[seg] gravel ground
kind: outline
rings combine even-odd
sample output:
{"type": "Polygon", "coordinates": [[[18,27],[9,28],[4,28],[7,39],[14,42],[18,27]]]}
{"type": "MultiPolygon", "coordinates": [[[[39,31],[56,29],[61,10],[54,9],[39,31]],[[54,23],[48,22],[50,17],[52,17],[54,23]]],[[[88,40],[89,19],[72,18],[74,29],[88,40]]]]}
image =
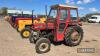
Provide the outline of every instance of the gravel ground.
{"type": "Polygon", "coordinates": [[[70,47],[63,45],[64,44],[58,45],[56,46],[52,44],[51,46],[51,50],[48,52],[43,54],[39,54],[35,52],[35,45],[30,43],[28,39],[22,39],[19,33],[14,29],[9,25],[11,24],[9,24],[5,21],[2,19],[0,19],[0,56],[100,56],[100,24],[89,24],[85,23],[83,27],[84,31],[84,38],[81,43],[80,45],[74,47],[70,47]],[[95,48],[95,52],[93,53],[77,53],[77,48],[95,48]]]}

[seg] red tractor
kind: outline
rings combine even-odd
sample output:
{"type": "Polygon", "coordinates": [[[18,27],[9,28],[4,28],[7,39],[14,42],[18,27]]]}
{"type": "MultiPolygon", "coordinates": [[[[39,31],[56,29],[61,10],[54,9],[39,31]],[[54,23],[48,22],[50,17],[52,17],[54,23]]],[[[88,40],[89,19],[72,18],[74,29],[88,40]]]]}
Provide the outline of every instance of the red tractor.
{"type": "Polygon", "coordinates": [[[51,11],[50,9],[49,15],[48,15],[46,20],[45,23],[43,23],[33,24],[32,27],[31,33],[29,39],[32,44],[34,42],[36,44],[35,49],[36,47],[36,52],[39,53],[44,53],[49,51],[50,50],[50,46],[52,42],[58,43],[56,42],[64,41],[65,44],[69,46],[74,46],[79,45],[81,41],[83,38],[83,29],[81,28],[82,24],[79,19],[78,14],[78,8],[74,6],[58,5],[55,5],[51,6],[51,11]]]}

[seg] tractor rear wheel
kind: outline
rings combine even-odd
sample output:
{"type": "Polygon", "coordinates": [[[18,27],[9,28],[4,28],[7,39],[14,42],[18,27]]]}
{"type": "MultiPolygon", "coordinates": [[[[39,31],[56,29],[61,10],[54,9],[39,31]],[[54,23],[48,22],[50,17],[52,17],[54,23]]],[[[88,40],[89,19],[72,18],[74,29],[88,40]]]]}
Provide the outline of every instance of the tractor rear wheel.
{"type": "Polygon", "coordinates": [[[65,35],[65,44],[69,46],[75,46],[79,45],[81,41],[83,38],[83,29],[81,27],[77,26],[73,27],[69,27],[66,32],[65,35]],[[69,31],[68,32],[68,30],[69,30],[69,31]]]}
{"type": "Polygon", "coordinates": [[[39,38],[41,39],[37,40],[35,48],[36,48],[36,52],[42,54],[40,53],[45,53],[49,51],[50,49],[51,44],[49,40],[46,38],[39,38]]]}
{"type": "Polygon", "coordinates": [[[31,32],[30,28],[27,28],[23,29],[20,33],[20,34],[22,37],[23,38],[29,38],[29,37],[31,33],[31,32]]]}
{"type": "Polygon", "coordinates": [[[18,27],[16,27],[17,32],[21,32],[18,30],[18,27]]]}

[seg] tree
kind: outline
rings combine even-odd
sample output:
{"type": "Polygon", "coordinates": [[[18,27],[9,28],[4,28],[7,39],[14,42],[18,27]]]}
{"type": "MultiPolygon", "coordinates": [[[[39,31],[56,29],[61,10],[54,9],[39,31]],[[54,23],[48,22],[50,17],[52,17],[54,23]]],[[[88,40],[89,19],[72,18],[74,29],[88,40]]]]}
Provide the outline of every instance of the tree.
{"type": "Polygon", "coordinates": [[[2,16],[3,14],[4,16],[7,15],[7,9],[9,8],[5,7],[3,7],[1,8],[2,12],[2,16]]]}

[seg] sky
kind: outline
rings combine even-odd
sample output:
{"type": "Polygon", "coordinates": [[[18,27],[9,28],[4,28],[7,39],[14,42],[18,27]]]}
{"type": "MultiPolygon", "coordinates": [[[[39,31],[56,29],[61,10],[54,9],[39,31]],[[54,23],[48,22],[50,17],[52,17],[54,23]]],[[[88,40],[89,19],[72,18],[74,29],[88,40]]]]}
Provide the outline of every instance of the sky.
{"type": "Polygon", "coordinates": [[[0,0],[0,7],[5,7],[3,6],[10,8],[17,8],[23,10],[30,10],[28,11],[34,10],[34,13],[37,14],[45,14],[45,5],[49,6],[48,7],[48,11],[49,10],[51,5],[60,4],[64,4],[65,6],[67,2],[68,4],[69,5],[78,6],[79,10],[79,14],[82,15],[89,13],[91,13],[100,12],[99,10],[100,10],[99,4],[100,6],[99,2],[100,4],[100,0],[68,0],[66,3],[66,0],[0,0]]]}

